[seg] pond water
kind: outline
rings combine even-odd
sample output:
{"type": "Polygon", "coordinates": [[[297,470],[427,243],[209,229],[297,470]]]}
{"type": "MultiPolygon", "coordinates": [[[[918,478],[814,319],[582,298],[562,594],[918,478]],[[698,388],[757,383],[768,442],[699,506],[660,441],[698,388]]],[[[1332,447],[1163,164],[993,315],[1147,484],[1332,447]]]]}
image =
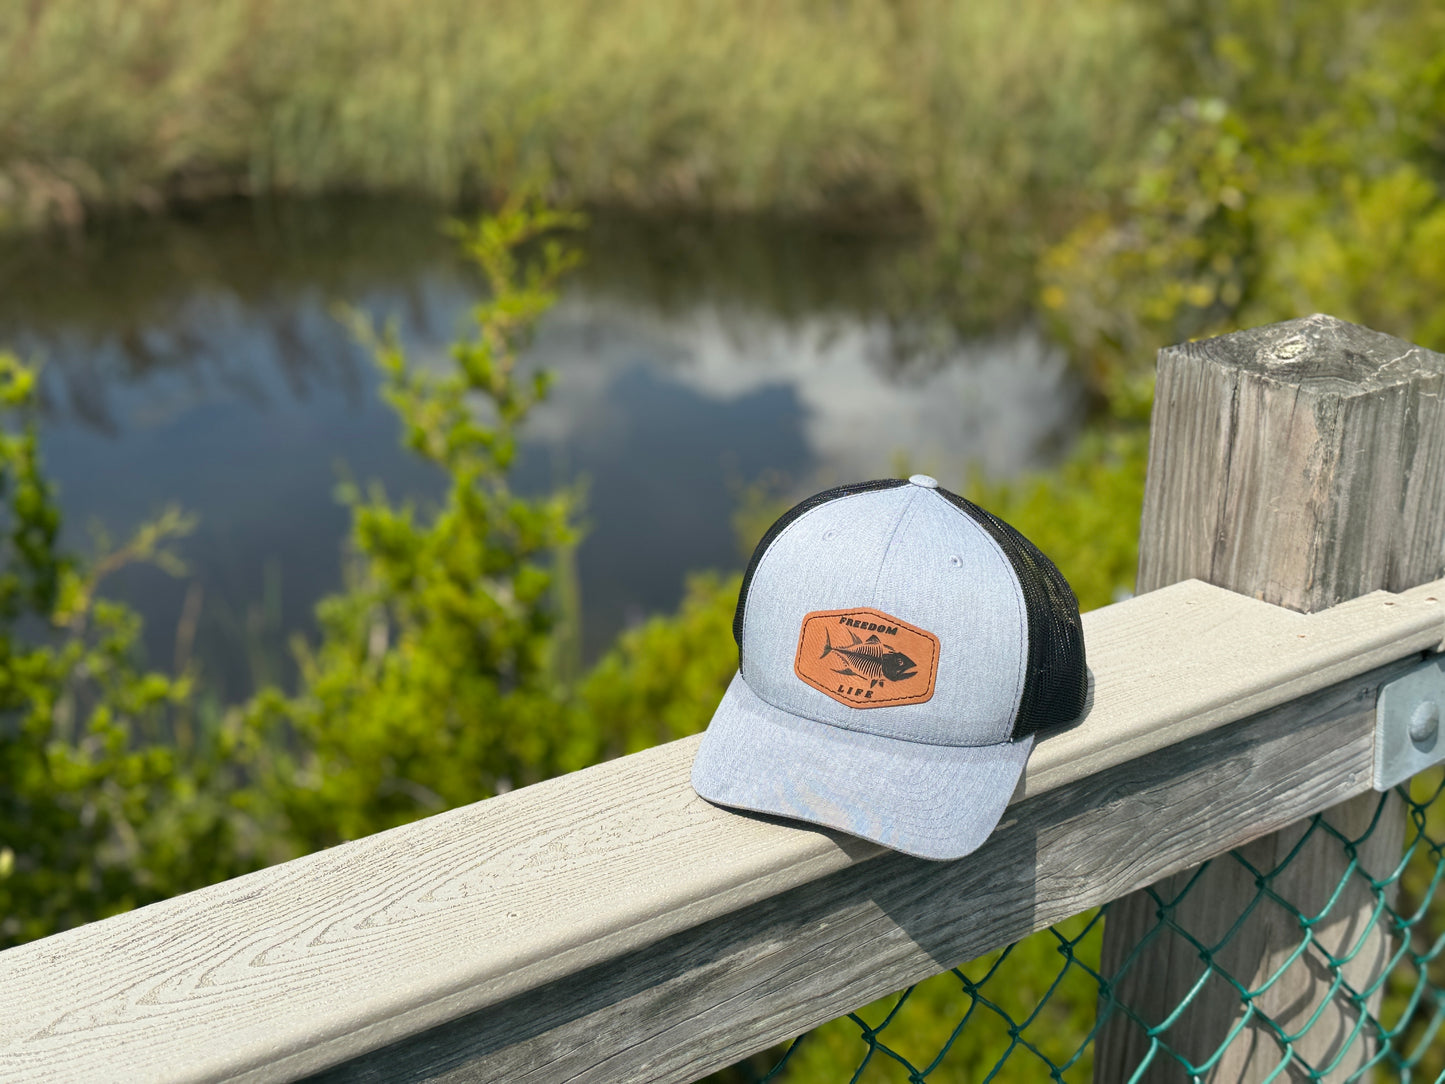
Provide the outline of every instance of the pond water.
{"type": "MultiPolygon", "coordinates": [[[[60,490],[68,540],[83,550],[96,523],[116,538],[172,502],[198,516],[197,530],[178,546],[190,570],[181,578],[132,567],[109,580],[109,593],[131,601],[147,619],[146,649],[153,665],[196,658],[219,696],[240,697],[260,679],[289,680],[288,637],[313,632],[312,605],[340,585],[347,514],[333,496],[342,473],[424,501],[440,492],[440,478],[399,448],[397,421],[378,400],[372,363],[332,315],[338,301],[394,321],[422,364],[440,364],[479,287],[431,208],[383,202],[334,200],[307,204],[214,206],[186,215],[113,224],[75,242],[15,238],[0,244],[0,342],[45,362],[43,454],[60,490]]],[[[906,235],[864,235],[766,222],[679,222],[599,218],[582,238],[588,258],[540,329],[528,357],[558,374],[554,396],[529,425],[517,484],[530,491],[582,479],[587,533],[577,555],[585,656],[596,657],[624,626],[676,606],[689,571],[743,565],[734,514],[748,486],[793,498],[844,481],[922,469],[958,486],[971,468],[1001,477],[1046,464],[1068,446],[1081,421],[1082,395],[1061,354],[1025,319],[964,336],[908,311],[919,243],[906,235]]]]}

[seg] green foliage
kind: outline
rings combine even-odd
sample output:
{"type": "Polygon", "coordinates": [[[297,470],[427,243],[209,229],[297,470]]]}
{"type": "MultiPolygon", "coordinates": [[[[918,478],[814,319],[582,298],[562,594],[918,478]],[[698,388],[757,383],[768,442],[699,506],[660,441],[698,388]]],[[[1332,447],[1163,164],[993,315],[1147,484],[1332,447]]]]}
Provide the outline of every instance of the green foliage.
{"type": "Polygon", "coordinates": [[[1405,867],[1400,873],[1392,910],[1403,919],[1404,929],[1398,929],[1399,945],[1424,961],[1415,967],[1398,967],[1390,973],[1377,1017],[1385,1031],[1397,1034],[1390,1070],[1413,1055],[1420,1058],[1409,1074],[1391,1073],[1409,1080],[1440,1080],[1445,1077],[1445,1046],[1431,1026],[1438,1027],[1430,995],[1445,989],[1445,907],[1437,902],[1445,852],[1445,769],[1436,767],[1417,774],[1405,785],[1411,804],[1405,830],[1405,867]]]}
{"type": "Polygon", "coordinates": [[[977,479],[964,491],[969,498],[1014,525],[1056,563],[1073,588],[1083,611],[1106,605],[1133,591],[1148,442],[1148,429],[1134,422],[1103,427],[1085,434],[1076,450],[1055,470],[1000,484],[977,479]]]}
{"type": "Polygon", "coordinates": [[[601,737],[609,754],[629,753],[704,730],[738,665],[737,646],[732,639],[732,623],[742,577],[738,576],[697,575],[689,582],[686,596],[677,614],[650,618],[643,626],[624,633],[615,647],[593,669],[580,689],[583,709],[590,728],[601,737]]]}
{"type": "Polygon", "coordinates": [[[278,759],[269,791],[301,846],[312,848],[355,837],[582,765],[595,757],[595,740],[569,727],[570,709],[552,657],[557,613],[553,601],[555,556],[574,540],[572,494],[525,498],[509,487],[519,427],[548,391],[547,375],[518,373],[518,355],[539,315],[553,303],[556,280],[577,258],[551,235],[577,224],[575,218],[520,201],[458,234],[466,251],[486,275],[490,295],[473,309],[474,334],[452,346],[450,367],[434,373],[410,362],[394,333],[376,334],[354,315],[351,321],[370,342],[385,379],[384,396],[402,419],[407,447],[445,473],[449,488],[440,507],[429,512],[347,484],[341,494],[352,508],[354,553],[347,589],[319,605],[320,645],[297,644],[303,688],[295,698],[266,693],[250,708],[252,723],[280,730],[292,754],[278,759]]]}
{"type": "Polygon", "coordinates": [[[1365,5],[1344,0],[1305,5],[1250,0],[1215,0],[1210,4],[1164,5],[1150,42],[1172,77],[1172,101],[1124,182],[1042,258],[1042,301],[1102,387],[1110,391],[1144,371],[1159,346],[1322,311],[1437,347],[1445,343],[1445,235],[1440,108],[1445,80],[1438,52],[1421,46],[1445,34],[1445,12],[1428,0],[1365,5]]]}
{"type": "Polygon", "coordinates": [[[836,213],[909,211],[968,227],[1006,217],[1011,231],[1033,215],[1035,201],[1069,204],[1079,176],[1128,145],[1148,106],[1149,54],[1140,47],[1143,23],[1129,5],[1097,0],[1062,6],[1043,0],[958,4],[940,0],[751,0],[678,4],[660,0],[495,0],[481,8],[465,0],[224,0],[178,5],[169,0],[11,0],[0,5],[0,216],[19,222],[79,221],[91,207],[157,204],[176,194],[410,190],[448,198],[461,194],[492,196],[544,173],[569,200],[611,205],[836,213]]]}
{"type": "Polygon", "coordinates": [[[235,729],[194,727],[191,675],[168,676],[144,670],[135,662],[139,620],[125,607],[95,596],[101,577],[132,561],[172,562],[164,543],[188,529],[188,521],[174,510],[141,528],[127,545],[102,555],[87,567],[59,550],[60,512],[39,460],[34,416],[35,374],[9,353],[0,352],[0,407],[7,423],[0,433],[0,781],[0,949],[251,869],[261,860],[227,796],[236,787],[225,766],[236,745],[235,729]]]}

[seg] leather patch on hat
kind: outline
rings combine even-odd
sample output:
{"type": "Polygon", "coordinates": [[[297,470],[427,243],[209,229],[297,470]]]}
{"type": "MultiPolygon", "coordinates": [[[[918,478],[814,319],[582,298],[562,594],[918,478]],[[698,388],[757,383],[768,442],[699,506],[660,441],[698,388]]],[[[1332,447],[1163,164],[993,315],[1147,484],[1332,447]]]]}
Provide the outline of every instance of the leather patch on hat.
{"type": "Polygon", "coordinates": [[[855,609],[811,612],[804,617],[795,662],[795,674],[806,683],[847,706],[862,708],[914,704],[928,701],[933,695],[941,644],[934,634],[870,607],[855,609]]]}

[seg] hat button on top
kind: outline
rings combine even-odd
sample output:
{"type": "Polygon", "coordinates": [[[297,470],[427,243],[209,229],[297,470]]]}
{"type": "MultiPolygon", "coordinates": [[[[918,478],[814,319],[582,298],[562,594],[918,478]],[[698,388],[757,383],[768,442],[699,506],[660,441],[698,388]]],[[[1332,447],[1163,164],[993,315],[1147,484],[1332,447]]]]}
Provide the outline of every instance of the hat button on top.
{"type": "Polygon", "coordinates": [[[936,478],[923,474],[915,474],[909,477],[908,482],[917,486],[930,489],[937,489],[939,484],[936,478]]]}

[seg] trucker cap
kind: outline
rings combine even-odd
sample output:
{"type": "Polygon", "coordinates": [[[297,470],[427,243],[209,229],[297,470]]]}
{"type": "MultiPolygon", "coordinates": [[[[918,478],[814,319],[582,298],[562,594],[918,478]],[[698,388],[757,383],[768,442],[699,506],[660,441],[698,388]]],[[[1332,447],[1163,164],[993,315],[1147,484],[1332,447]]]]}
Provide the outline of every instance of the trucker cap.
{"type": "Polygon", "coordinates": [[[704,799],[728,807],[794,818],[838,829],[923,858],[950,859],[969,854],[984,842],[1002,817],[1038,733],[1072,722],[1084,709],[1088,676],[1076,597],[1054,564],[1013,527],[923,475],[843,485],[806,499],[774,522],[755,550],[742,583],[733,626],[741,663],[700,744],[692,769],[692,786],[704,799]]]}

